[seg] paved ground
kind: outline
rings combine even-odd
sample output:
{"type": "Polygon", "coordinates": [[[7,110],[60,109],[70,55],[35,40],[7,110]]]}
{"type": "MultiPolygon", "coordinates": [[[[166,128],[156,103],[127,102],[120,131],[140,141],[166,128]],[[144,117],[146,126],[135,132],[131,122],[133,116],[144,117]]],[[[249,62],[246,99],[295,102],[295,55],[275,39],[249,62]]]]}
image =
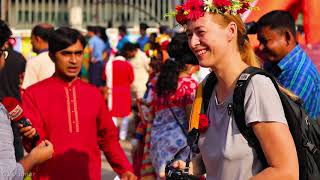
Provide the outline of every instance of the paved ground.
{"type": "MultiPolygon", "coordinates": [[[[101,154],[102,160],[102,165],[101,163],[102,169],[102,174],[101,172],[102,180],[113,180],[115,178],[116,174],[117,173],[114,173],[111,167],[107,161],[106,160],[103,154],[101,154]]],[[[131,148],[131,143],[130,145],[129,141],[120,141],[121,145],[124,149],[126,154],[130,161],[131,161],[131,152],[130,154],[131,148]]]]}

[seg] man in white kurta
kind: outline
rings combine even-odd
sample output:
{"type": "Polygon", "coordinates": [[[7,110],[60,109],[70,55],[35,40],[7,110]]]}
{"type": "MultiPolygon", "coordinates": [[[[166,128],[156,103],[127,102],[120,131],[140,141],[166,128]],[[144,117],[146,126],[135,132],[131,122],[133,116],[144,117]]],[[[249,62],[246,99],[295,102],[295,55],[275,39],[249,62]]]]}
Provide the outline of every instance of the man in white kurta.
{"type": "Polygon", "coordinates": [[[38,54],[38,55],[32,58],[27,61],[25,73],[24,78],[22,85],[22,89],[25,89],[30,86],[40,81],[49,77],[51,77],[55,70],[55,68],[54,64],[50,58],[48,54],[48,40],[49,34],[53,31],[54,27],[48,24],[40,24],[35,26],[32,30],[31,37],[31,41],[32,47],[34,52],[38,54]]]}

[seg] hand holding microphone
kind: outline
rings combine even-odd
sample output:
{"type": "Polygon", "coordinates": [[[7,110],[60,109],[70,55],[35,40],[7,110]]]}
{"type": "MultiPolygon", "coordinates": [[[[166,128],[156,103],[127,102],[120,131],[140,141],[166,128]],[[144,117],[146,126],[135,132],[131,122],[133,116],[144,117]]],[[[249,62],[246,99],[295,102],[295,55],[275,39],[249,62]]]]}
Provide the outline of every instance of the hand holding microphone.
{"type": "Polygon", "coordinates": [[[24,136],[28,137],[28,138],[32,139],[31,143],[33,147],[35,147],[37,142],[40,138],[38,134],[36,132],[35,128],[32,127],[32,125],[29,120],[27,120],[24,116],[22,107],[16,99],[12,97],[4,97],[2,101],[3,104],[7,110],[11,121],[17,122],[19,124],[20,132],[24,134],[24,136]]]}
{"type": "Polygon", "coordinates": [[[19,130],[20,128],[20,133],[24,135],[23,136],[27,137],[27,138],[31,139],[35,136],[39,136],[38,135],[36,131],[36,129],[31,126],[26,126],[25,128],[22,124],[18,124],[19,130]]]}

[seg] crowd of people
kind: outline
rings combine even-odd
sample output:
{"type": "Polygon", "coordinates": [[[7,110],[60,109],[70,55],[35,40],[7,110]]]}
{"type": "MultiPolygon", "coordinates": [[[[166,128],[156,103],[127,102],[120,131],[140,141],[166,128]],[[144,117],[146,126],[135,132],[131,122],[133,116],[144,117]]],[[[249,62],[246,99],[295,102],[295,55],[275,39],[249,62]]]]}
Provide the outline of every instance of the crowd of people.
{"type": "MultiPolygon", "coordinates": [[[[136,180],[166,179],[165,167],[180,150],[188,145],[187,139],[191,124],[189,117],[194,117],[196,98],[202,96],[199,87],[206,83],[209,75],[214,74],[217,80],[209,99],[206,114],[208,124],[204,131],[200,133],[198,144],[200,158],[196,159],[190,169],[190,173],[201,176],[205,174],[206,179],[229,179],[233,180],[252,179],[299,179],[299,163],[294,141],[290,133],[283,107],[276,89],[271,80],[263,75],[257,75],[252,78],[245,93],[244,106],[246,126],[251,127],[260,144],[268,165],[264,164],[239,130],[229,106],[233,101],[233,93],[237,81],[244,70],[251,66],[261,68],[273,75],[289,96],[302,99],[303,107],[311,118],[320,122],[320,72],[298,42],[295,22],[289,12],[278,10],[267,13],[258,20],[253,29],[247,29],[241,18],[240,14],[250,9],[250,5],[233,6],[206,4],[201,0],[189,0],[178,6],[175,14],[177,21],[183,28],[176,32],[167,26],[160,26],[158,32],[147,33],[149,26],[145,23],[140,24],[140,37],[134,42],[130,39],[125,25],[119,26],[119,41],[115,47],[111,47],[105,28],[100,26],[88,26],[86,34],[70,27],[57,27],[44,23],[35,26],[31,32],[31,43],[36,56],[27,60],[12,48],[12,33],[9,27],[4,21],[0,20],[0,98],[13,97],[22,103],[24,116],[33,124],[25,127],[10,120],[12,115],[0,102],[0,179],[22,179],[26,173],[32,171],[32,179],[101,179],[101,150],[120,179],[136,180]],[[130,141],[132,146],[131,163],[118,141],[130,141]],[[256,49],[251,46],[247,32],[256,33],[260,44],[256,49]],[[36,134],[40,137],[36,145],[32,143],[36,134]],[[191,4],[196,8],[195,12],[190,10],[191,4]]],[[[185,168],[185,161],[189,155],[189,151],[183,151],[172,165],[179,170],[185,168]]]]}

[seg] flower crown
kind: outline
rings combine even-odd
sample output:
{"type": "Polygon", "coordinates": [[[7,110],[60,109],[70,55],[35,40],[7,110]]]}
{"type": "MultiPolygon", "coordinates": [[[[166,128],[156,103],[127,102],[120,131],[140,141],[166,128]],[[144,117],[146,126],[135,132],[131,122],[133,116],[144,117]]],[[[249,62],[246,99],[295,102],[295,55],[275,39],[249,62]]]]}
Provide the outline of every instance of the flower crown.
{"type": "Polygon", "coordinates": [[[181,4],[176,6],[176,10],[173,12],[167,14],[166,16],[175,16],[178,23],[182,25],[187,23],[187,22],[191,20],[192,21],[196,20],[204,15],[205,12],[217,13],[222,14],[228,13],[232,15],[242,14],[248,10],[258,9],[257,8],[250,5],[254,0],[187,0],[181,4]]]}

